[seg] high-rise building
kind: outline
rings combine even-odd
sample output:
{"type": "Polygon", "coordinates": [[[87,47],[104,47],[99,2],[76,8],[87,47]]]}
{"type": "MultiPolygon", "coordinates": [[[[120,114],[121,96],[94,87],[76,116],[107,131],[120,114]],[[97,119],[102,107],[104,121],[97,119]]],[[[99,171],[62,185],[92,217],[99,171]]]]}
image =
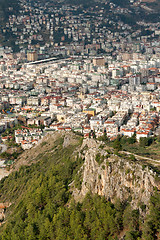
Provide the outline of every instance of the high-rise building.
{"type": "Polygon", "coordinates": [[[38,60],[38,56],[36,51],[32,51],[34,52],[28,52],[27,55],[27,60],[30,61],[37,61],[38,60]]]}

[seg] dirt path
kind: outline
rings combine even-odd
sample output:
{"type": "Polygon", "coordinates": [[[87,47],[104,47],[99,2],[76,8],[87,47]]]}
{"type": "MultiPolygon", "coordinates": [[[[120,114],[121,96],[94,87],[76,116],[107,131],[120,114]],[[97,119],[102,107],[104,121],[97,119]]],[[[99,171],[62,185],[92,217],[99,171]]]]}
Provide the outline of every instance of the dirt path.
{"type": "Polygon", "coordinates": [[[160,165],[160,161],[159,160],[155,160],[151,158],[141,156],[130,152],[124,151],[122,151],[120,152],[128,155],[133,155],[139,159],[143,160],[152,161],[156,163],[159,163],[160,165]]]}

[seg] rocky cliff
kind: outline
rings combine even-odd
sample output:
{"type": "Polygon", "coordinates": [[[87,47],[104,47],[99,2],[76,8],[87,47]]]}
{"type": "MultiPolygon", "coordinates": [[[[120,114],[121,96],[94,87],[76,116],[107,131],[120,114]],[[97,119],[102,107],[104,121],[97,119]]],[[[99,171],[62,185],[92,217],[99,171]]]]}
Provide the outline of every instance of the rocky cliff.
{"type": "Polygon", "coordinates": [[[104,195],[108,200],[110,199],[113,203],[116,198],[122,199],[120,201],[130,201],[133,207],[137,207],[138,204],[147,204],[149,200],[155,189],[159,187],[158,184],[158,178],[157,173],[147,166],[143,165],[141,161],[133,161],[126,156],[119,156],[115,155],[112,151],[106,148],[103,144],[92,139],[84,139],[79,155],[84,158],[84,163],[80,171],[82,173],[78,175],[82,178],[81,190],[74,190],[73,194],[76,200],[82,199],[89,191],[95,194],[104,195]]]}

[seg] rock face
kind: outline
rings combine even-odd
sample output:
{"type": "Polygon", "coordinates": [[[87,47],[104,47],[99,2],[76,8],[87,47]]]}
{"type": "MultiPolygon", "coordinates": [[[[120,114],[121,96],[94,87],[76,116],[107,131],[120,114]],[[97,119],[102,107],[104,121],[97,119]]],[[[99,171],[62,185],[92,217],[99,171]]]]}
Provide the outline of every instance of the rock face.
{"type": "Polygon", "coordinates": [[[107,150],[99,148],[100,144],[92,139],[91,140],[87,139],[89,140],[85,140],[82,146],[82,150],[86,145],[89,149],[84,151],[84,155],[85,159],[83,169],[82,177],[83,179],[80,191],[74,191],[75,199],[80,199],[84,197],[86,193],[90,191],[94,194],[98,194],[104,196],[109,200],[114,201],[117,197],[122,201],[129,200],[134,208],[140,203],[147,204],[153,192],[155,187],[158,187],[155,179],[156,173],[155,173],[147,167],[142,167],[142,164],[137,161],[135,162],[117,156],[112,153],[108,154],[107,150]]]}

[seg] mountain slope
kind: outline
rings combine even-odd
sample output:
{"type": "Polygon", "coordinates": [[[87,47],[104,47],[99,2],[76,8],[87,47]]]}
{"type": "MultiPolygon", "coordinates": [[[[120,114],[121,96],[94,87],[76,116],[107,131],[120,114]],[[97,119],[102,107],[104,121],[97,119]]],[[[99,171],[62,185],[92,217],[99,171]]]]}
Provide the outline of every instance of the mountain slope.
{"type": "MultiPolygon", "coordinates": [[[[97,171],[97,167],[105,171],[103,168],[104,163],[108,166],[109,157],[116,166],[117,157],[113,154],[111,150],[100,142],[93,140],[85,140],[82,145],[82,138],[73,134],[56,133],[55,135],[46,137],[40,145],[31,150],[29,155],[29,151],[25,152],[14,166],[18,171],[14,170],[9,176],[1,180],[0,185],[0,200],[4,205],[9,206],[5,212],[5,223],[1,225],[0,234],[0,239],[6,240],[29,239],[55,239],[94,239],[120,239],[120,236],[125,235],[126,240],[137,239],[142,236],[144,240],[157,238],[160,220],[158,214],[158,210],[160,202],[160,197],[157,191],[150,192],[151,200],[150,204],[147,199],[147,206],[143,203],[133,208],[129,203],[132,199],[125,201],[114,198],[114,205],[109,201],[107,201],[107,196],[103,197],[98,196],[92,187],[88,188],[81,199],[79,199],[81,203],[75,201],[73,197],[77,191],[79,193],[90,183],[85,181],[92,178],[93,182],[95,177],[101,180],[97,171]],[[107,154],[107,160],[97,154],[105,151],[107,154]],[[91,159],[98,164],[94,170],[90,164],[91,159]],[[145,221],[145,225],[141,223],[147,212],[148,214],[145,221]],[[89,151],[94,151],[94,155],[88,158],[89,151]],[[88,161],[88,168],[92,173],[85,170],[88,161]],[[27,166],[21,166],[22,162],[27,166]],[[152,236],[152,238],[146,238],[146,236],[152,236]],[[84,177],[86,173],[90,175],[84,177]],[[149,213],[149,208],[152,213],[149,213]]],[[[127,173],[126,165],[124,165],[120,171],[127,173]]],[[[112,184],[107,186],[112,192],[112,184]]],[[[120,161],[128,162],[127,158],[120,161]]],[[[102,186],[98,183],[96,183],[99,188],[102,186]]],[[[117,180],[112,178],[113,182],[117,180]]]]}

